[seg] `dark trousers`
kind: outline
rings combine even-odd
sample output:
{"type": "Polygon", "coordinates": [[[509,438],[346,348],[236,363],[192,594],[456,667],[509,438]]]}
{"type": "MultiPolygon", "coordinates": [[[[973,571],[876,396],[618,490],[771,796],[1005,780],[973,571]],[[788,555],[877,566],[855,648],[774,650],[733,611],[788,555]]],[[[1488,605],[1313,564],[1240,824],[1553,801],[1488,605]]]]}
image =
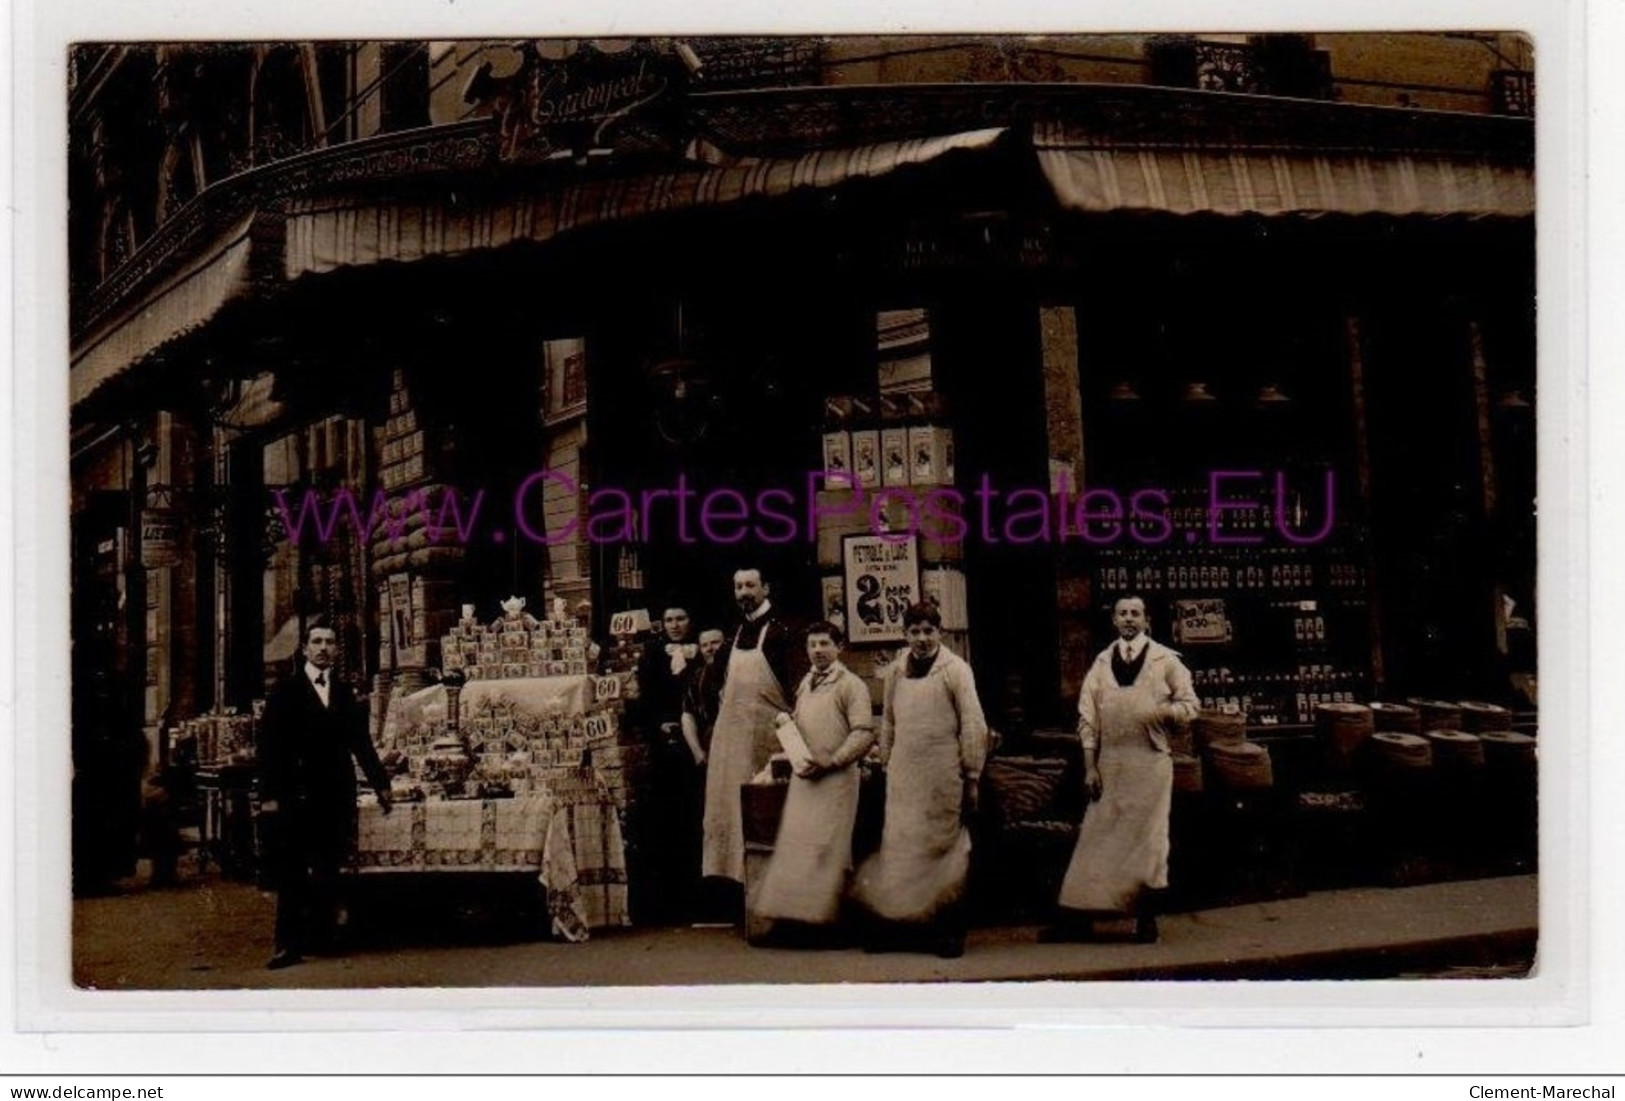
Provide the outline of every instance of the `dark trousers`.
{"type": "Polygon", "coordinates": [[[329,829],[315,823],[278,823],[274,859],[277,906],[275,928],[275,950],[297,953],[325,945],[334,935],[340,900],[340,871],[347,853],[350,834],[344,823],[329,829]]]}
{"type": "Polygon", "coordinates": [[[685,920],[693,914],[700,877],[703,806],[703,771],[695,765],[687,744],[679,738],[657,743],[652,753],[649,792],[639,815],[639,835],[644,881],[640,890],[639,923],[659,923],[685,920]]]}

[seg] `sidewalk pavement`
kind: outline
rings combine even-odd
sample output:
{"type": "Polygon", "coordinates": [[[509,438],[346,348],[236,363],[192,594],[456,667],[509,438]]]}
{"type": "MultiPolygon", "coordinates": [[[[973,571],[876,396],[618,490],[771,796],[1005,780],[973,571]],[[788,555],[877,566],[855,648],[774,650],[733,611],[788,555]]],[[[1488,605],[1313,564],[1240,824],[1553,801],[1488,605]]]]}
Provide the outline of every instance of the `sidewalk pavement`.
{"type": "Polygon", "coordinates": [[[266,971],[275,898],[250,885],[207,876],[169,889],[135,888],[119,895],[75,901],[73,969],[77,986],[98,989],[237,989],[702,985],[736,983],[896,983],[949,981],[1287,979],[1424,976],[1515,976],[1532,966],[1537,938],[1537,876],[1530,875],[1392,888],[1359,888],[1162,917],[1159,944],[1040,944],[1035,925],[973,929],[961,960],[902,954],[868,955],[858,950],[798,951],[749,947],[737,931],[681,928],[599,930],[587,944],[568,944],[541,939],[497,944],[433,943],[358,944],[342,957],[312,958],[286,971],[266,971]]]}

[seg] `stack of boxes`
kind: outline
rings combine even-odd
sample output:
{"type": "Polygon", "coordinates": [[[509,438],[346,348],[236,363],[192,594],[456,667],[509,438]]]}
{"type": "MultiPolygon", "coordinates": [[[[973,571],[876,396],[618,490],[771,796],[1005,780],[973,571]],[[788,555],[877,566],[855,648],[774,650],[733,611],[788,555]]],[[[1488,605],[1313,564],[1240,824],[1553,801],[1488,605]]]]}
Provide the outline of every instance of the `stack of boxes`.
{"type": "MultiPolygon", "coordinates": [[[[441,662],[441,655],[434,653],[435,640],[448,629],[455,616],[455,585],[451,579],[465,556],[464,546],[429,529],[438,525],[446,487],[430,484],[433,477],[444,477],[440,452],[435,450],[413,400],[403,370],[393,373],[388,420],[375,436],[381,490],[387,497],[387,515],[377,520],[369,534],[372,578],[378,590],[381,615],[380,668],[396,673],[393,689],[410,691],[425,682],[424,670],[441,662]]],[[[363,520],[372,521],[373,497],[358,500],[363,520]]]]}
{"type": "MultiPolygon", "coordinates": [[[[643,752],[621,717],[640,648],[630,643],[611,652],[626,660],[611,659],[609,675],[591,677],[581,709],[537,712],[500,693],[481,692],[472,706],[465,694],[459,707],[458,731],[474,764],[468,791],[488,796],[509,793],[519,796],[543,789],[562,801],[610,802],[623,810],[636,783],[643,752]]],[[[587,629],[566,618],[560,606],[542,621],[522,611],[508,610],[493,623],[480,624],[467,604],[456,626],[438,640],[446,670],[460,670],[469,682],[564,676],[589,677],[591,644],[587,629]]],[[[409,773],[396,784],[403,792],[421,786],[429,799],[441,796],[424,772],[435,742],[448,735],[448,723],[443,719],[407,729],[389,749],[400,755],[409,773]]]]}
{"type": "Polygon", "coordinates": [[[483,626],[474,618],[472,605],[463,605],[463,613],[455,628],[440,639],[442,669],[462,671],[468,681],[587,675],[590,667],[588,655],[590,644],[587,629],[561,617],[538,620],[529,614],[509,615],[483,626]]]}

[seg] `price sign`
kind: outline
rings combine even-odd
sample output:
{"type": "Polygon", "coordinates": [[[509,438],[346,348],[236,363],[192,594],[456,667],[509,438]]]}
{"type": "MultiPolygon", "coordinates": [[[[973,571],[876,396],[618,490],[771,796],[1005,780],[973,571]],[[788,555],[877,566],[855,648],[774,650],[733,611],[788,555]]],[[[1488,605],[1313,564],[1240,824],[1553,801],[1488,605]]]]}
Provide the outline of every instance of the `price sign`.
{"type": "Polygon", "coordinates": [[[615,731],[613,722],[611,717],[607,715],[591,715],[586,717],[584,729],[586,737],[590,740],[602,740],[612,737],[615,731]]]}
{"type": "Polygon", "coordinates": [[[917,537],[899,541],[880,535],[848,535],[843,538],[843,553],[846,624],[850,643],[898,642],[904,640],[903,618],[909,606],[921,599],[921,589],[917,537]]]}
{"type": "Polygon", "coordinates": [[[1206,599],[1202,600],[1178,600],[1174,602],[1174,617],[1173,632],[1175,640],[1184,645],[1201,644],[1219,644],[1230,640],[1231,632],[1223,599],[1206,599]]]}
{"type": "Polygon", "coordinates": [[[610,635],[618,637],[629,637],[651,629],[651,620],[647,609],[638,609],[616,613],[611,617],[609,627],[610,635]]]}
{"type": "Polygon", "coordinates": [[[616,676],[600,677],[594,676],[593,680],[594,700],[598,703],[621,699],[622,683],[620,678],[616,676]]]}

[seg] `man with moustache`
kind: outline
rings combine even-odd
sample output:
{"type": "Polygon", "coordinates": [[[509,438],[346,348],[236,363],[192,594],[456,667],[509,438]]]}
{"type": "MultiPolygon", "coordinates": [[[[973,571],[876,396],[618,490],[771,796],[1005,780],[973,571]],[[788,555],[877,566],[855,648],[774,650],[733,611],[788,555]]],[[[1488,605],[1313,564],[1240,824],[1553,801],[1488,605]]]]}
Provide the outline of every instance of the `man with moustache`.
{"type": "Polygon", "coordinates": [[[267,967],[274,970],[300,963],[305,951],[334,935],[339,871],[351,848],[355,824],[355,763],[361,766],[386,816],[392,807],[389,781],[367,733],[365,712],[347,685],[334,674],[338,640],[333,628],[314,620],[306,628],[302,665],[293,678],[280,684],[267,699],[258,741],[261,776],[261,811],[274,821],[274,865],[277,895],[274,953],[267,967]]]}
{"type": "Polygon", "coordinates": [[[728,644],[716,659],[725,672],[708,759],[705,799],[702,860],[704,925],[736,924],[743,913],[744,844],[739,788],[763,767],[778,747],[775,731],[777,716],[790,710],[790,694],[808,668],[798,627],[782,617],[772,603],[770,586],[759,567],[737,569],[733,577],[734,599],[742,617],[728,644]]]}

